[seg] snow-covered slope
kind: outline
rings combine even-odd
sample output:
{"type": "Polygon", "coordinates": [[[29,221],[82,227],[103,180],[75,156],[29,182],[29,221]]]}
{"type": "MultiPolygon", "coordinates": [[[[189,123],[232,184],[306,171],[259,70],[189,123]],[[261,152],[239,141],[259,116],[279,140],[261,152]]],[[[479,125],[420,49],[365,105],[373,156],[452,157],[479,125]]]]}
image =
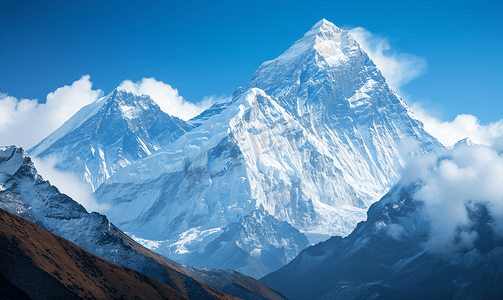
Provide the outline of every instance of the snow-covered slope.
{"type": "Polygon", "coordinates": [[[503,198],[502,180],[494,178],[493,171],[501,172],[503,165],[503,153],[474,148],[465,144],[454,150],[430,159],[415,161],[412,173],[407,176],[379,201],[370,207],[367,220],[358,224],[357,228],[347,237],[335,236],[326,241],[307,248],[285,267],[264,277],[261,281],[293,300],[298,299],[500,299],[503,292],[503,245],[501,215],[501,205],[503,198]],[[481,187],[475,190],[469,182],[481,187]],[[485,183],[481,184],[477,180],[482,177],[485,183]],[[467,184],[472,193],[465,192],[467,184]],[[466,175],[475,173],[477,178],[466,175]],[[442,181],[444,177],[450,184],[442,181]]]}
{"type": "MultiPolygon", "coordinates": [[[[436,150],[441,147],[437,140],[427,134],[400,97],[389,87],[378,69],[347,31],[342,30],[323,19],[279,58],[261,65],[248,85],[237,90],[231,100],[219,103],[191,121],[198,126],[171,144],[115,174],[95,193],[100,202],[113,206],[108,216],[124,230],[153,249],[183,263],[204,266],[203,262],[197,260],[210,242],[223,233],[224,229],[260,207],[276,220],[285,221],[315,242],[336,234],[347,235],[362,220],[369,205],[378,200],[397,180],[406,160],[411,156],[436,150]]],[[[295,251],[288,253],[286,249],[299,249],[303,247],[296,239],[294,247],[281,247],[264,239],[265,244],[244,250],[252,257],[254,252],[273,247],[285,257],[294,257],[295,251]]],[[[274,222],[259,222],[255,232],[274,231],[274,222]]],[[[237,248],[244,249],[243,244],[233,241],[237,248]]],[[[257,267],[255,275],[264,271],[257,267]]]]}
{"type": "Polygon", "coordinates": [[[177,118],[162,112],[158,106],[149,96],[134,94],[118,88],[110,94],[84,107],[48,137],[28,151],[29,155],[44,159],[53,156],[58,160],[56,166],[60,170],[72,172],[91,185],[93,192],[107,179],[121,168],[149,155],[153,152],[175,140],[186,132],[193,128],[193,126],[177,118]]]}

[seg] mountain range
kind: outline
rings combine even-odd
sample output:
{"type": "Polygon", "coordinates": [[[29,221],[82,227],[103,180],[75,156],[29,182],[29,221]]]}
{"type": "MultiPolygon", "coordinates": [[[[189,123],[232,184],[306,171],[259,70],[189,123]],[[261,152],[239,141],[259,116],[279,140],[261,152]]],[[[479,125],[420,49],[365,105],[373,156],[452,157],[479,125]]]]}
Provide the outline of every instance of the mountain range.
{"type": "Polygon", "coordinates": [[[503,190],[499,193],[503,149],[472,145],[469,140],[462,140],[450,151],[428,134],[400,96],[388,85],[380,71],[350,33],[322,19],[278,58],[263,63],[245,86],[237,88],[232,97],[218,102],[187,122],[164,113],[152,99],[120,88],[81,109],[62,126],[26,153],[16,146],[0,147],[0,207],[17,216],[2,211],[2,253],[13,259],[2,259],[1,279],[9,294],[32,298],[39,285],[21,285],[16,266],[37,271],[40,280],[54,286],[61,297],[87,297],[90,287],[80,281],[82,273],[91,273],[97,295],[106,290],[113,297],[134,297],[136,287],[145,285],[153,297],[201,299],[375,299],[497,299],[503,292],[503,247],[500,204],[503,190]],[[56,170],[73,173],[89,186],[104,213],[90,212],[41,177],[29,157],[55,161],[56,170]],[[115,293],[122,281],[135,283],[127,294],[115,293]],[[75,269],[69,265],[80,264],[73,253],[79,253],[87,268],[75,269]],[[126,279],[106,281],[100,273],[111,273],[126,279]],[[438,240],[452,245],[440,248],[438,240]],[[59,257],[65,265],[48,258],[59,257]],[[445,181],[442,176],[452,179],[456,184],[445,181]]]}
{"type": "Polygon", "coordinates": [[[205,267],[215,267],[213,253],[222,253],[239,259],[222,262],[225,266],[258,278],[287,263],[310,243],[315,243],[334,235],[347,235],[363,219],[369,206],[376,201],[396,182],[408,157],[428,153],[441,148],[440,143],[423,130],[421,122],[416,119],[401,98],[390,88],[379,70],[350,34],[323,19],[279,57],[262,65],[247,85],[237,89],[232,98],[216,104],[189,122],[197,126],[172,143],[120,170],[106,181],[95,193],[99,203],[112,206],[107,216],[122,229],[152,250],[184,264],[205,267]],[[258,217],[252,226],[244,226],[242,222],[258,217]],[[282,236],[275,224],[285,222],[280,228],[290,236],[282,236]],[[268,214],[265,219],[257,210],[268,214]],[[233,239],[226,233],[233,231],[233,239]]]}
{"type": "Polygon", "coordinates": [[[112,208],[105,212],[110,220],[141,244],[182,264],[210,268],[229,268],[259,278],[283,266],[309,245],[336,235],[348,235],[363,218],[369,206],[380,198],[398,179],[405,162],[411,157],[436,151],[443,146],[426,132],[402,99],[390,88],[379,70],[348,31],[342,30],[323,19],[276,59],[263,63],[246,86],[237,89],[232,97],[218,103],[187,122],[163,113],[150,97],[134,94],[118,88],[109,95],[83,108],[60,128],[27,152],[38,158],[56,158],[56,169],[72,172],[91,185],[98,203],[112,208]]]}

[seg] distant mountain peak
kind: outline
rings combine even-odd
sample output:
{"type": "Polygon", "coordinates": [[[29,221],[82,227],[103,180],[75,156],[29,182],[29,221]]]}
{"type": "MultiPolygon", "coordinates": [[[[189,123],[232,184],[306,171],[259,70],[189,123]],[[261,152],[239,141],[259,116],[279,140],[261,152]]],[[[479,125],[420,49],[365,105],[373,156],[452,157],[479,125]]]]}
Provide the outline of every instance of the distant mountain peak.
{"type": "Polygon", "coordinates": [[[139,95],[118,87],[105,97],[82,108],[63,125],[41,142],[29,150],[29,154],[40,158],[54,156],[58,157],[61,161],[56,166],[59,170],[72,172],[88,183],[94,191],[108,178],[121,168],[130,164],[138,159],[149,155],[164,146],[172,142],[194,127],[179,118],[163,112],[151,97],[147,95],[139,95]]]}

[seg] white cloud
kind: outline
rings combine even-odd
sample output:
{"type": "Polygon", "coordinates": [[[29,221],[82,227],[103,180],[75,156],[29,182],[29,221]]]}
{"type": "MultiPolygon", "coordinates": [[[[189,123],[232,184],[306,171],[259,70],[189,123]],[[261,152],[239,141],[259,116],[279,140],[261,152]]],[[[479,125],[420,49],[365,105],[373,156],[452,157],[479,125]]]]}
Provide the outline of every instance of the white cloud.
{"type": "Polygon", "coordinates": [[[37,101],[39,100],[20,99],[4,94],[0,94],[0,145],[15,145],[23,147],[27,149],[33,146],[55,130],[80,109],[84,106],[97,100],[101,93],[101,90],[92,90],[92,84],[89,79],[90,77],[87,75],[74,82],[69,86],[62,87],[47,95],[47,102],[42,104],[37,101]]]}
{"type": "Polygon", "coordinates": [[[413,197],[424,203],[423,209],[431,226],[430,238],[426,247],[435,251],[455,251],[463,249],[471,249],[478,236],[469,217],[469,211],[476,209],[478,203],[486,206],[489,214],[493,220],[492,224],[494,232],[501,236],[503,232],[503,172],[503,153],[491,147],[480,145],[463,145],[450,150],[445,150],[442,154],[417,159],[407,167],[403,179],[405,181],[417,181],[421,183],[421,187],[413,197]]]}
{"type": "Polygon", "coordinates": [[[111,207],[108,205],[98,203],[97,202],[93,195],[92,188],[86,183],[80,180],[77,175],[73,174],[74,173],[60,171],[55,168],[55,165],[59,162],[57,158],[53,157],[48,157],[41,160],[33,157],[32,160],[38,172],[45,180],[49,180],[50,183],[58,188],[60,192],[66,194],[86,208],[86,210],[90,212],[94,211],[101,212],[105,212],[111,207]]]}
{"type": "Polygon", "coordinates": [[[195,104],[184,100],[182,96],[179,95],[177,90],[169,85],[161,81],[158,81],[154,78],[145,78],[135,83],[130,80],[126,80],[121,83],[119,87],[137,94],[145,94],[151,96],[152,98],[164,112],[184,120],[188,120],[197,115],[213,104],[214,97],[206,97],[200,102],[195,104]]]}
{"type": "Polygon", "coordinates": [[[425,59],[411,54],[403,53],[397,53],[393,51],[385,38],[379,37],[373,34],[369,31],[361,27],[357,27],[350,30],[351,35],[355,38],[362,48],[369,56],[376,65],[381,71],[387,82],[391,87],[397,91],[404,85],[425,72],[427,64],[425,59]]]}
{"type": "Polygon", "coordinates": [[[417,103],[412,105],[412,109],[417,117],[423,122],[425,130],[436,138],[442,143],[447,146],[451,146],[460,140],[468,137],[473,142],[477,144],[492,145],[498,142],[503,138],[503,119],[487,125],[482,125],[479,120],[475,116],[468,114],[463,114],[459,115],[452,121],[442,121],[434,117],[417,103]]]}

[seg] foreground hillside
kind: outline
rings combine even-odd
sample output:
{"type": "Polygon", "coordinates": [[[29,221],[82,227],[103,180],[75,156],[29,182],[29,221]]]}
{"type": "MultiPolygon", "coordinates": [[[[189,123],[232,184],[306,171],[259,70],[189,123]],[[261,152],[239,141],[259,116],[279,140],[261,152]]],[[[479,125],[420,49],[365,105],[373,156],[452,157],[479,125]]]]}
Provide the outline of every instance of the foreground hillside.
{"type": "Polygon", "coordinates": [[[113,264],[90,253],[62,238],[49,232],[35,224],[14,215],[0,208],[0,266],[2,299],[188,299],[174,289],[163,284],[156,280],[124,267],[113,264]]]}

